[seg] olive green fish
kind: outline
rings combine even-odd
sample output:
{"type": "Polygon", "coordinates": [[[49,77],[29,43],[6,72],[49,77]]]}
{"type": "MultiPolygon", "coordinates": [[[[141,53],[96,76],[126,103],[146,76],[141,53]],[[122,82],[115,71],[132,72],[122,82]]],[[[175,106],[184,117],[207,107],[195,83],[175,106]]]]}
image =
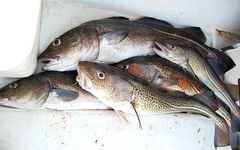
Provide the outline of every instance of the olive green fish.
{"type": "MultiPolygon", "coordinates": [[[[66,107],[63,106],[59,109],[70,108],[77,108],[80,104],[84,105],[83,102],[91,101],[97,105],[90,105],[93,106],[97,106],[102,103],[94,96],[77,85],[76,78],[77,73],[76,72],[45,72],[30,76],[30,77],[20,79],[11,83],[0,89],[0,105],[10,107],[22,109],[38,109],[42,107],[45,103],[49,96],[55,93],[58,95],[54,98],[62,102],[62,105],[66,104],[66,107]],[[78,105],[75,107],[69,107],[68,104],[69,103],[72,105],[78,105]]],[[[58,106],[50,106],[54,109],[58,109],[58,106]]]]}
{"type": "Polygon", "coordinates": [[[209,117],[224,131],[228,130],[227,129],[226,121],[216,114],[210,109],[193,98],[186,96],[176,96],[162,92],[162,91],[151,84],[134,76],[127,72],[115,67],[91,62],[79,62],[77,67],[78,75],[76,79],[81,87],[91,93],[95,96],[105,104],[111,107],[116,111],[121,111],[127,113],[133,113],[137,115],[140,114],[161,114],[172,113],[189,112],[198,113],[209,117]]]}
{"type": "Polygon", "coordinates": [[[166,59],[155,56],[138,56],[140,57],[135,57],[122,61],[114,65],[116,66],[124,70],[125,70],[134,75],[149,82],[154,84],[160,88],[166,91],[178,91],[183,92],[188,95],[191,96],[197,95],[196,98],[209,107],[217,113],[222,117],[223,117],[228,124],[231,124],[231,117],[228,111],[224,107],[220,102],[220,105],[218,101],[212,92],[205,86],[201,83],[188,72],[181,67],[174,63],[166,59]]]}
{"type": "Polygon", "coordinates": [[[239,111],[239,107],[235,104],[233,99],[229,91],[221,80],[214,71],[207,61],[195,50],[190,48],[186,45],[175,41],[170,40],[170,41],[166,40],[166,41],[159,42],[157,43],[160,49],[156,50],[159,55],[179,65],[187,70],[197,77],[200,81],[210,88],[215,94],[217,96],[230,108],[232,113],[236,116],[239,117],[240,115],[239,111]]]}
{"type": "Polygon", "coordinates": [[[77,63],[80,61],[87,61],[103,63],[115,63],[134,56],[140,56],[153,55],[154,53],[153,48],[156,47],[155,42],[168,39],[172,39],[186,43],[197,49],[204,57],[208,58],[217,63],[223,64],[220,58],[224,58],[224,64],[227,64],[227,71],[235,65],[233,61],[223,53],[211,49],[185,31],[184,30],[175,28],[171,26],[161,25],[150,23],[144,19],[133,21],[128,20],[124,18],[111,18],[107,19],[95,20],[84,23],[77,27],[68,31],[54,40],[42,54],[38,57],[38,61],[44,64],[43,69],[46,70],[62,71],[71,70],[76,70],[77,63]]]}

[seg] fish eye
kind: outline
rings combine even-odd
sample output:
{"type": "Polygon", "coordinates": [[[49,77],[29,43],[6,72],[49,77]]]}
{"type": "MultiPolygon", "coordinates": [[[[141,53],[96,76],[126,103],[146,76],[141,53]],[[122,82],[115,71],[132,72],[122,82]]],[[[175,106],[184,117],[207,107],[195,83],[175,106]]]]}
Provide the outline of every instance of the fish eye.
{"type": "Polygon", "coordinates": [[[10,86],[9,87],[13,89],[14,89],[19,85],[16,83],[12,83],[8,85],[10,86]]]}
{"type": "Polygon", "coordinates": [[[176,47],[172,45],[171,44],[170,49],[174,51],[176,47]]]}
{"type": "Polygon", "coordinates": [[[59,46],[61,44],[61,40],[60,39],[56,39],[52,42],[53,46],[59,46]]]}
{"type": "Polygon", "coordinates": [[[105,79],[105,73],[101,72],[98,73],[98,78],[102,80],[105,79]]]}
{"type": "Polygon", "coordinates": [[[122,65],[122,69],[126,70],[127,69],[129,68],[129,65],[124,65],[126,64],[122,65]]]}

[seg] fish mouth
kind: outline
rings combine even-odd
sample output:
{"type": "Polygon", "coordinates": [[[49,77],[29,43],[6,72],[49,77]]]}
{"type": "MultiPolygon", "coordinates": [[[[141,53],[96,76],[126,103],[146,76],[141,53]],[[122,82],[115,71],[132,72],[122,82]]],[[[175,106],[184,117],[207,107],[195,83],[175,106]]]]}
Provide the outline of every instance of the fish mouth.
{"type": "Polygon", "coordinates": [[[166,46],[167,48],[167,46],[166,42],[162,41],[159,41],[155,42],[152,46],[152,47],[154,51],[155,52],[157,52],[155,53],[161,56],[162,55],[168,55],[168,52],[166,46]]]}
{"type": "Polygon", "coordinates": [[[38,59],[38,62],[43,64],[44,66],[43,65],[43,70],[49,70],[50,67],[56,66],[62,63],[61,62],[61,61],[59,57],[55,57],[57,58],[42,58],[38,59]]]}
{"type": "Polygon", "coordinates": [[[79,69],[77,70],[78,74],[76,78],[76,80],[81,87],[86,90],[90,92],[90,91],[92,88],[93,83],[92,82],[83,71],[80,71],[79,69]]]}
{"type": "Polygon", "coordinates": [[[4,102],[8,102],[10,99],[11,98],[2,97],[0,97],[0,105],[4,105],[6,103],[4,102]]]}

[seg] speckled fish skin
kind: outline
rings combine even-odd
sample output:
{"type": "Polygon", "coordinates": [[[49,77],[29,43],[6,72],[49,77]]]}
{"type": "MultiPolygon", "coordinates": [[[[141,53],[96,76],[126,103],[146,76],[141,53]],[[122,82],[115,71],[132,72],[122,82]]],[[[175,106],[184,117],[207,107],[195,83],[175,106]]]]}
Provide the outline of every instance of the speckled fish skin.
{"type": "Polygon", "coordinates": [[[226,131],[227,127],[226,123],[221,117],[216,114],[210,109],[197,101],[191,97],[183,96],[176,96],[165,93],[160,90],[147,82],[140,79],[118,68],[112,66],[108,66],[104,64],[100,64],[89,62],[79,62],[77,69],[78,73],[77,80],[80,86],[91,93],[104,103],[109,106],[116,110],[119,110],[128,113],[133,113],[133,111],[129,105],[129,103],[133,103],[134,106],[139,114],[163,114],[168,113],[191,112],[198,113],[209,117],[214,120],[214,121],[222,130],[226,131]]]}
{"type": "Polygon", "coordinates": [[[233,99],[230,93],[223,83],[213,70],[206,60],[195,50],[193,50],[188,47],[184,45],[182,45],[173,41],[164,41],[160,43],[158,43],[161,48],[161,51],[158,51],[159,55],[173,62],[178,64],[184,68],[190,71],[194,75],[203,83],[214,92],[216,96],[217,96],[226,104],[227,104],[233,114],[238,117],[240,116],[239,109],[239,107],[235,104],[233,99]]]}
{"type": "Polygon", "coordinates": [[[38,109],[42,107],[48,97],[50,90],[56,88],[71,91],[75,93],[75,98],[79,96],[83,98],[87,98],[92,99],[98,101],[97,98],[88,92],[84,90],[80,87],[76,85],[76,77],[77,73],[75,72],[63,72],[65,73],[57,72],[43,72],[29,77],[20,79],[11,83],[0,89],[0,105],[14,108],[25,109],[38,109]]]}
{"type": "Polygon", "coordinates": [[[177,65],[165,59],[161,58],[157,56],[149,56],[143,57],[139,56],[141,57],[136,57],[125,60],[122,61],[114,65],[140,78],[147,80],[147,81],[155,84],[159,87],[162,88],[167,91],[173,91],[178,90],[190,96],[206,92],[206,87],[205,87],[200,83],[189,73],[188,72],[177,65]],[[168,83],[163,83],[165,82],[170,82],[168,83]]]}
{"type": "Polygon", "coordinates": [[[147,25],[137,21],[133,21],[117,19],[102,19],[87,22],[65,33],[59,37],[54,40],[48,47],[38,58],[39,62],[41,62],[46,65],[42,68],[45,70],[53,70],[57,71],[76,70],[77,62],[82,61],[88,61],[104,63],[115,63],[128,58],[136,56],[143,56],[150,55],[154,54],[152,47],[155,40],[156,41],[166,39],[171,39],[181,41],[186,43],[197,49],[205,56],[213,57],[215,53],[205,45],[201,43],[191,39],[184,36],[178,35],[184,31],[172,33],[175,28],[164,26],[161,27],[162,30],[156,29],[147,25]]]}
{"type": "MultiPolygon", "coordinates": [[[[156,56],[147,56],[143,57],[139,56],[141,57],[134,57],[120,62],[114,65],[115,66],[129,72],[130,73],[138,77],[156,85],[158,87],[166,91],[179,91],[183,92],[187,95],[192,96],[199,94],[204,94],[208,92],[206,91],[211,91],[210,90],[189,73],[181,67],[172,62],[160,57],[156,56]]],[[[213,112],[214,111],[222,117],[227,121],[230,126],[231,123],[231,117],[227,110],[220,104],[218,104],[218,100],[214,98],[208,98],[210,99],[202,98],[201,99],[197,99],[199,100],[206,105],[212,108],[213,112]],[[214,106],[217,105],[219,106],[214,106]],[[219,108],[214,108],[217,107],[219,108]]]]}

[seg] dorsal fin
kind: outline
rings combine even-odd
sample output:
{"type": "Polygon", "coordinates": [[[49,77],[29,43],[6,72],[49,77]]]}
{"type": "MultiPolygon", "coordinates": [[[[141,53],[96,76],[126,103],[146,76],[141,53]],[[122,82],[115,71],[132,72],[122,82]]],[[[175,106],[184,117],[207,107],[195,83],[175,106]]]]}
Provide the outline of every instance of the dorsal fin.
{"type": "MultiPolygon", "coordinates": [[[[160,25],[161,26],[170,27],[175,28],[174,26],[166,21],[150,17],[145,17],[135,20],[138,21],[142,23],[146,24],[152,27],[153,28],[158,29],[160,25]]],[[[206,42],[206,38],[203,32],[200,27],[186,27],[182,28],[176,28],[181,30],[182,30],[186,32],[192,36],[196,39],[198,39],[202,42],[204,43],[206,42]]]]}
{"type": "Polygon", "coordinates": [[[205,34],[203,32],[200,27],[185,27],[180,29],[185,30],[183,31],[187,32],[196,38],[199,39],[204,43],[205,43],[207,39],[206,38],[205,34]]]}
{"type": "Polygon", "coordinates": [[[105,18],[103,19],[107,19],[120,20],[128,20],[130,19],[122,16],[114,16],[112,17],[105,18]]]}
{"type": "Polygon", "coordinates": [[[152,23],[160,25],[168,26],[171,27],[175,27],[173,25],[163,20],[155,19],[157,18],[147,17],[143,17],[136,20],[138,21],[150,23],[152,23]]]}

